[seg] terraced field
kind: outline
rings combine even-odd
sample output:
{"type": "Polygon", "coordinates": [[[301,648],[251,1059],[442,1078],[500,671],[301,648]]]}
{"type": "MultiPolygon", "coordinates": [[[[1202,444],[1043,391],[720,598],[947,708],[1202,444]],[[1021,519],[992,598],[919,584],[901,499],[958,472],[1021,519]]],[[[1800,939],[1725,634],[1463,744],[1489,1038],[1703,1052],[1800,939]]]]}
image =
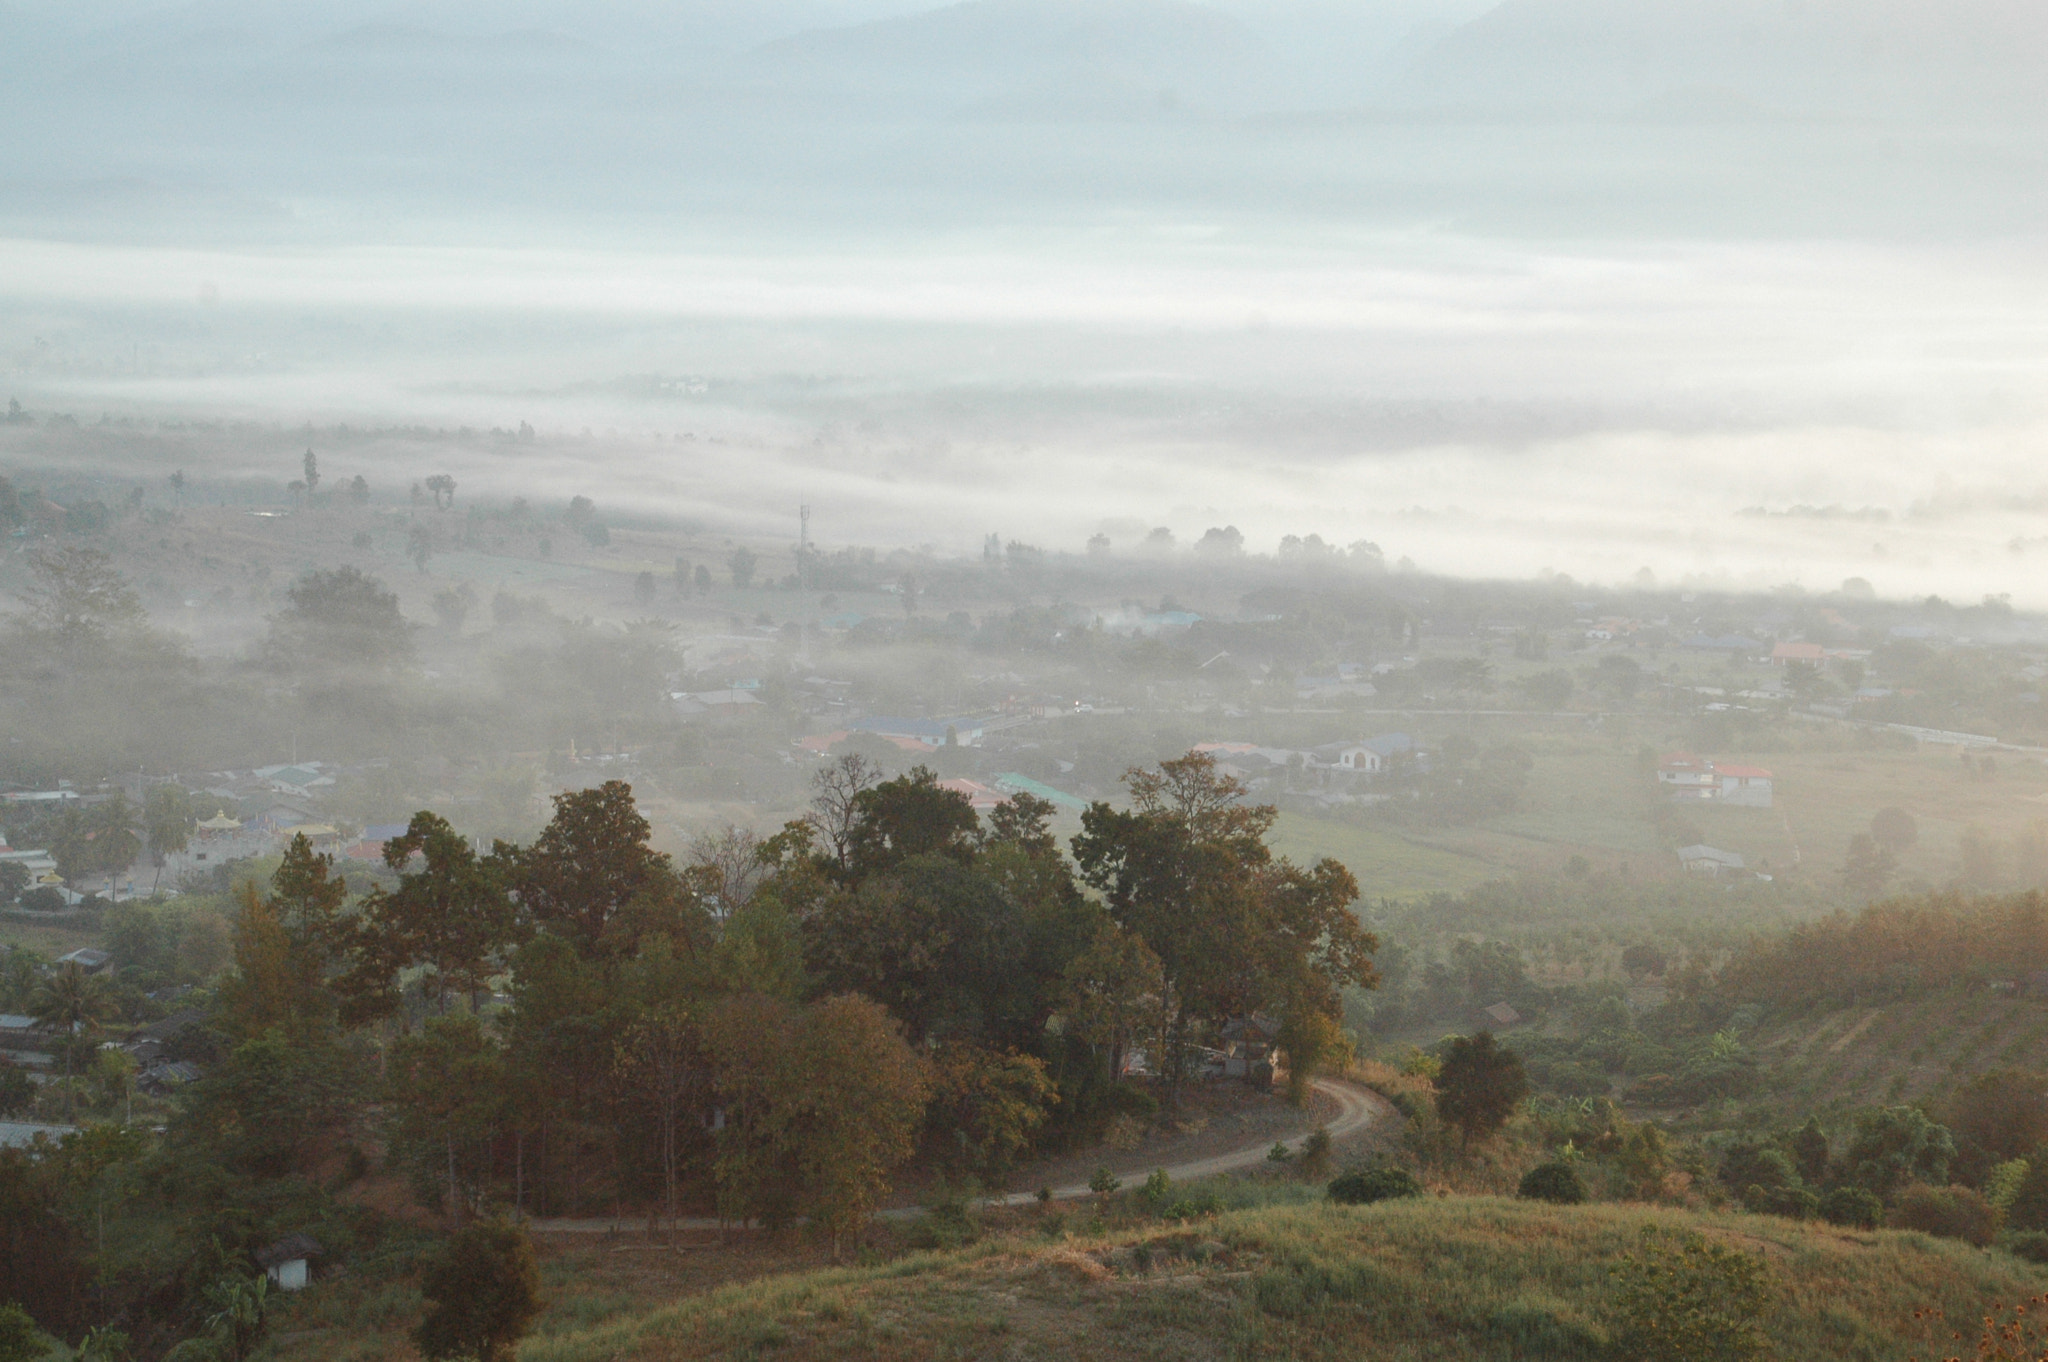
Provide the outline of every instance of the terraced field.
{"type": "Polygon", "coordinates": [[[1788,1110],[1841,1110],[1867,1104],[1907,1102],[1942,1096],[1981,1072],[2010,1067],[2048,1067],[2048,1000],[2021,998],[1980,990],[1939,992],[1892,1004],[1843,1009],[1771,1028],[1755,1039],[1754,1047],[1770,1072],[1770,1087],[1788,1110]]]}

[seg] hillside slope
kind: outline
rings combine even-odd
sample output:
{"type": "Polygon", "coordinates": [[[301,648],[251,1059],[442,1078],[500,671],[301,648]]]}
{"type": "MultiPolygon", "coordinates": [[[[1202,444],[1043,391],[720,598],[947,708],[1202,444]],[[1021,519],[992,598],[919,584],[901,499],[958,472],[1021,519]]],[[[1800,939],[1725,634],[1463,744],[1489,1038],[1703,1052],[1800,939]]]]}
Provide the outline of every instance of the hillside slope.
{"type": "Polygon", "coordinates": [[[1910,998],[1766,1023],[1750,1043],[1770,1073],[1769,1090],[1782,1096],[1785,1114],[1941,1098],[1983,1072],[2006,1068],[2038,1068],[2048,1036],[2048,1002],[1978,989],[1931,990],[1910,998]]]}
{"type": "Polygon", "coordinates": [[[1855,1233],[1759,1217],[1715,1216],[1611,1205],[1563,1209],[1486,1197],[1341,1208],[1321,1204],[1240,1212],[1182,1229],[1161,1227],[1090,1239],[1010,1238],[872,1267],[831,1269],[763,1279],[581,1329],[549,1323],[520,1349],[523,1362],[734,1357],[1068,1358],[1081,1337],[1095,1359],[1305,1358],[1448,1359],[1592,1358],[1605,1349],[1610,1266],[1649,1227],[1692,1229],[1768,1258],[1777,1298],[1764,1323],[1779,1359],[1892,1359],[1927,1348],[1910,1317],[1915,1307],[1934,1306],[1961,1320],[2040,1289],[2042,1272],[2013,1258],[1911,1234],[1855,1233]]]}

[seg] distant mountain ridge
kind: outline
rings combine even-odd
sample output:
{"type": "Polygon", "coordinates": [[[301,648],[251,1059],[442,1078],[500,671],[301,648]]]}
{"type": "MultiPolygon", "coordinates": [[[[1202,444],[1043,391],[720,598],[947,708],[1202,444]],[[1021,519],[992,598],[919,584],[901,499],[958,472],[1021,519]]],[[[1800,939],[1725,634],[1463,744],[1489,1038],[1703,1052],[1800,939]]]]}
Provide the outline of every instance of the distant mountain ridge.
{"type": "Polygon", "coordinates": [[[1121,91],[1168,92],[1195,102],[1239,103],[1276,86],[1280,67],[1264,42],[1240,20],[1192,0],[967,0],[916,14],[799,34],[764,45],[748,56],[748,74],[780,83],[986,103],[1027,93],[1047,99],[1083,99],[1121,91]]]}
{"type": "Polygon", "coordinates": [[[1442,39],[1407,71],[1398,86],[1401,102],[1497,111],[1545,109],[1616,115],[1686,97],[1723,99],[1731,107],[1808,117],[1989,116],[2048,112],[2048,6],[2025,0],[1633,0],[1508,0],[1442,39]]]}

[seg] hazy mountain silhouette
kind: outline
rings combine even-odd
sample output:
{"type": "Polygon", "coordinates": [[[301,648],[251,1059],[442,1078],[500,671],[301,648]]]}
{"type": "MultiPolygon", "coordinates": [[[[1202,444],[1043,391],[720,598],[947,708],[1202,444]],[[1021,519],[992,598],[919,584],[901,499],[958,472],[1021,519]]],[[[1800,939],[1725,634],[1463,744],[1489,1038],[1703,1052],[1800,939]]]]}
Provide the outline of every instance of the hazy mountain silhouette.
{"type": "Polygon", "coordinates": [[[2048,7],[2026,0],[1561,0],[1509,0],[1445,37],[1406,71],[1397,88],[1402,102],[1476,111],[1570,111],[1602,115],[1674,109],[1751,116],[1763,112],[1798,118],[1995,118],[2047,110],[2048,7]]]}

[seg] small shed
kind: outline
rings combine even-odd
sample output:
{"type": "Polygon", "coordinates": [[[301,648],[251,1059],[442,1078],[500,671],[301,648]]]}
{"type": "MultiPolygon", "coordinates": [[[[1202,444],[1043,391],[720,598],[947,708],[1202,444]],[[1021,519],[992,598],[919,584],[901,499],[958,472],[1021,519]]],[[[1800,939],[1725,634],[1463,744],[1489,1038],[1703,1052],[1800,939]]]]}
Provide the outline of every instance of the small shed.
{"type": "Polygon", "coordinates": [[[56,964],[77,964],[84,973],[93,974],[105,969],[113,959],[109,952],[93,948],[80,948],[58,958],[56,964]]]}
{"type": "Polygon", "coordinates": [[[271,1282],[281,1290],[292,1291],[303,1289],[308,1283],[310,1275],[309,1261],[325,1254],[322,1245],[309,1234],[295,1232],[255,1252],[255,1258],[271,1282]]]}

